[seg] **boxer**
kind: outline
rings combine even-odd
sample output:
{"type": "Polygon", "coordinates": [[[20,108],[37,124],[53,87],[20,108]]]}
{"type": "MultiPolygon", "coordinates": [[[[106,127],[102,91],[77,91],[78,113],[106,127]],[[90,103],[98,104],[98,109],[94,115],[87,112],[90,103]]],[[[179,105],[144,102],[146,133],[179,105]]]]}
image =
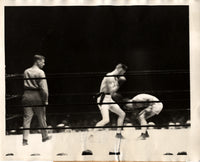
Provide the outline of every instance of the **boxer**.
{"type": "MultiPolygon", "coordinates": [[[[147,94],[138,94],[127,102],[133,102],[131,103],[127,103],[125,104],[125,108],[129,110],[137,111],[137,115],[136,116],[141,126],[142,125],[147,125],[147,121],[146,120],[154,116],[159,114],[162,110],[163,109],[163,105],[162,102],[158,101],[160,100],[154,96],[147,94]]],[[[147,132],[147,127],[142,127],[142,132],[138,139],[143,140],[144,140],[149,137],[148,130],[147,132]]]]}
{"type": "MultiPolygon", "coordinates": [[[[100,89],[100,93],[98,95],[97,100],[98,106],[100,110],[102,116],[102,120],[97,123],[96,126],[103,126],[110,122],[109,115],[109,110],[117,115],[118,115],[117,126],[123,126],[124,119],[125,117],[125,113],[120,107],[113,99],[113,98],[117,93],[122,83],[126,81],[126,78],[123,76],[127,70],[127,66],[123,64],[118,64],[112,72],[106,74],[101,83],[100,89]],[[112,104],[103,104],[105,103],[114,103],[112,104]],[[116,76],[119,75],[121,76],[116,76]]],[[[123,138],[122,134],[121,133],[121,128],[119,128],[117,129],[116,138],[123,138]]]]}

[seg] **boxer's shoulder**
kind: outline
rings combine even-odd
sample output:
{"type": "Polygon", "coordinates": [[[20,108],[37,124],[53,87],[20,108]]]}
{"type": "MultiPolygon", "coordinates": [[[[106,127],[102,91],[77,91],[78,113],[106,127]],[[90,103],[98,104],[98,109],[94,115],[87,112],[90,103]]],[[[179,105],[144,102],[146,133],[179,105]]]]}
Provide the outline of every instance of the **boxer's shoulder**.
{"type": "Polygon", "coordinates": [[[149,94],[142,93],[144,94],[139,94],[134,97],[133,99],[138,100],[143,100],[156,101],[159,99],[154,96],[149,94]]]}
{"type": "Polygon", "coordinates": [[[114,73],[110,72],[105,75],[107,76],[112,76],[113,74],[114,73]]]}

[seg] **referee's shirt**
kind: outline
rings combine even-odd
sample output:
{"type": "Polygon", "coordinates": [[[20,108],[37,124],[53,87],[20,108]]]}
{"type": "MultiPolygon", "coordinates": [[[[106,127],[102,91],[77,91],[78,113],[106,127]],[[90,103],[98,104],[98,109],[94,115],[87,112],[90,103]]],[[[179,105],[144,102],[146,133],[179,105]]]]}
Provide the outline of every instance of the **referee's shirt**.
{"type": "Polygon", "coordinates": [[[48,87],[46,79],[37,79],[40,78],[44,78],[46,77],[44,71],[38,67],[36,66],[34,67],[29,68],[24,71],[24,89],[27,90],[40,90],[43,102],[48,102],[48,95],[49,95],[48,91],[48,87]],[[32,78],[37,78],[35,79],[30,79],[32,78]]]}

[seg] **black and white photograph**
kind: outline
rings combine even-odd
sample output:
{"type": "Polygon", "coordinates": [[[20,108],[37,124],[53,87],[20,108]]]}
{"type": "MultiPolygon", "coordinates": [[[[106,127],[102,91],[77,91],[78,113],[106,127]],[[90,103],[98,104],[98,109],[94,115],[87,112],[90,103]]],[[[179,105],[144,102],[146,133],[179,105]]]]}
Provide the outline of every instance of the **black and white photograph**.
{"type": "Polygon", "coordinates": [[[121,5],[117,6],[109,5],[101,5],[95,6],[80,5],[76,6],[4,6],[5,72],[5,137],[2,143],[3,149],[1,155],[4,160],[38,160],[91,161],[138,161],[169,160],[174,159],[180,161],[187,160],[190,155],[189,146],[189,139],[191,123],[190,56],[190,31],[189,24],[190,20],[189,5],[121,5]]]}

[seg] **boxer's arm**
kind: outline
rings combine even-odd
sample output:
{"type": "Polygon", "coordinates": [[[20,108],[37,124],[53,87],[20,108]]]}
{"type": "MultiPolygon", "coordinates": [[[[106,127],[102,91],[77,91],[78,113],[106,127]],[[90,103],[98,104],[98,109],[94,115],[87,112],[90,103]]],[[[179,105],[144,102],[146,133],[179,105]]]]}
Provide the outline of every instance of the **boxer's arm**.
{"type": "Polygon", "coordinates": [[[120,86],[125,83],[126,79],[124,76],[120,76],[118,79],[118,82],[119,86],[120,86]]]}
{"type": "Polygon", "coordinates": [[[138,109],[142,108],[146,108],[153,105],[155,103],[149,101],[151,100],[148,99],[136,99],[138,100],[133,100],[131,101],[135,102],[135,108],[138,109]],[[137,102],[138,102],[138,103],[137,104],[137,102]]]}
{"type": "Polygon", "coordinates": [[[123,76],[119,76],[121,77],[118,77],[118,80],[112,83],[115,85],[112,87],[111,93],[113,93],[117,92],[122,85],[126,80],[127,79],[123,76]]]}

